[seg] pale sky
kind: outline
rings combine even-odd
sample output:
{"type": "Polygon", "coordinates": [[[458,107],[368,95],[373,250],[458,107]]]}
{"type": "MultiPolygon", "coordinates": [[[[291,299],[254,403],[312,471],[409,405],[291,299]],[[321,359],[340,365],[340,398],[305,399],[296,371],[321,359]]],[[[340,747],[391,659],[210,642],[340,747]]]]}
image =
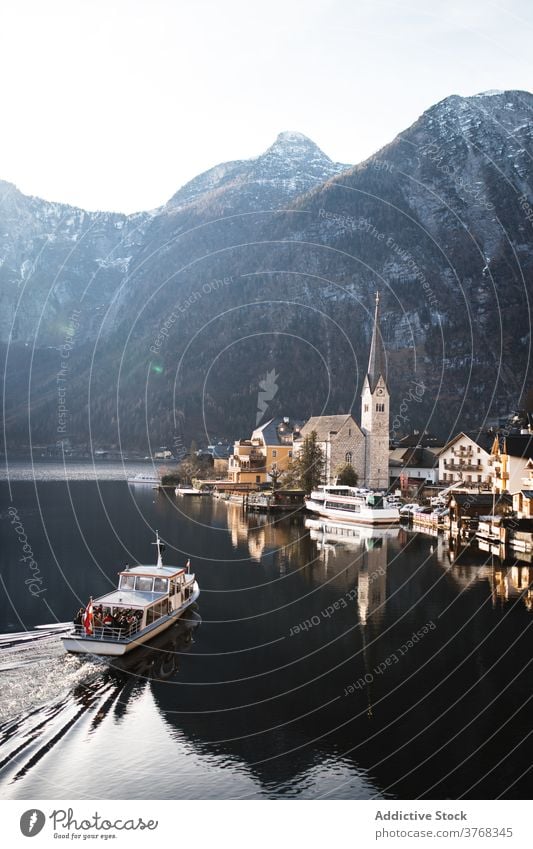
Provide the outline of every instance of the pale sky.
{"type": "Polygon", "coordinates": [[[265,150],[282,130],[297,130],[309,136],[334,160],[356,164],[387,143],[431,105],[451,94],[469,95],[490,89],[533,89],[532,37],[533,9],[528,0],[441,0],[222,0],[0,0],[0,67],[1,91],[0,178],[14,182],[23,192],[88,208],[129,212],[160,206],[186,181],[219,162],[255,156],[265,150]]]}

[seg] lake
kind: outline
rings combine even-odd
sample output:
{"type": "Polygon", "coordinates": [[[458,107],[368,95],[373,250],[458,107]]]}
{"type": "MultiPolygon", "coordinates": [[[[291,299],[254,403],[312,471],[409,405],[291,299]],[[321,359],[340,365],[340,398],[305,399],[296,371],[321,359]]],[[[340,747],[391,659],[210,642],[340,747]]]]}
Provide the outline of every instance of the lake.
{"type": "Polygon", "coordinates": [[[12,470],[11,481],[1,481],[0,670],[0,785],[3,798],[59,799],[104,798],[220,799],[249,798],[527,798],[531,797],[530,703],[532,692],[530,567],[523,561],[504,561],[472,548],[452,549],[447,540],[403,529],[339,528],[307,520],[300,514],[282,517],[243,514],[242,507],[208,498],[190,499],[125,483],[123,471],[109,465],[97,479],[79,464],[68,478],[54,465],[12,470]],[[202,591],[196,607],[179,625],[119,662],[66,655],[57,632],[35,628],[69,621],[81,605],[116,586],[117,572],[127,564],[153,561],[155,528],[166,544],[165,563],[183,565],[189,557],[202,591]]]}

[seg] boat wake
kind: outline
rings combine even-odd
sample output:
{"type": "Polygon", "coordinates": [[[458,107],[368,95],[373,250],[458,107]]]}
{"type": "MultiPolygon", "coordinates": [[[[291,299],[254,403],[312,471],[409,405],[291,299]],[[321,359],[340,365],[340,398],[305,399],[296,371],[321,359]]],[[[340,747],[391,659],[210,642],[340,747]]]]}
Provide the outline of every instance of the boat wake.
{"type": "Polygon", "coordinates": [[[0,668],[2,687],[2,697],[0,701],[0,724],[9,718],[39,707],[60,697],[84,680],[101,671],[103,664],[97,659],[91,659],[82,663],[78,658],[66,655],[59,636],[71,627],[70,622],[55,626],[42,626],[34,631],[0,635],[0,668]]]}
{"type": "MultiPolygon", "coordinates": [[[[110,660],[90,655],[74,655],[66,653],[61,642],[61,627],[43,627],[37,631],[19,634],[0,635],[0,666],[2,689],[0,704],[0,778],[7,797],[33,797],[32,778],[36,773],[44,780],[41,761],[46,758],[47,762],[70,743],[89,739],[109,716],[119,719],[125,716],[129,705],[151,680],[167,681],[178,673],[179,655],[192,645],[192,634],[202,620],[193,611],[190,616],[124,658],[110,660]]],[[[49,798],[69,795],[58,778],[56,784],[47,786],[45,793],[49,798]]]]}

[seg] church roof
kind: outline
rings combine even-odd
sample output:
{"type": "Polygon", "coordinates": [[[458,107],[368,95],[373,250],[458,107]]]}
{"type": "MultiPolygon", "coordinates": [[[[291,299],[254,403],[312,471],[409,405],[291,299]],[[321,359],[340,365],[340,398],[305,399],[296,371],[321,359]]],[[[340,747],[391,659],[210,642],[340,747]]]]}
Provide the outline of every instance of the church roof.
{"type": "Polygon", "coordinates": [[[330,435],[338,433],[347,426],[356,428],[358,432],[361,432],[359,427],[353,418],[351,414],[343,414],[341,415],[315,416],[310,418],[304,425],[301,430],[301,437],[308,436],[311,432],[316,431],[318,441],[327,441],[330,437],[330,435]]]}
{"type": "Polygon", "coordinates": [[[376,302],[374,322],[367,374],[371,392],[373,392],[381,375],[385,381],[386,367],[386,358],[383,341],[380,331],[380,302],[379,293],[376,293],[376,302]]]}

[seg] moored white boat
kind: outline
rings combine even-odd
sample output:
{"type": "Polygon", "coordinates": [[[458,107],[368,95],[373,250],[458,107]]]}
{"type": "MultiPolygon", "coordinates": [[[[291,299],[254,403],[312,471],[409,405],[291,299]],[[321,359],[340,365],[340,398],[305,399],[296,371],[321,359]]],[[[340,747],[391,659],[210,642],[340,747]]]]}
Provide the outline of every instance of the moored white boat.
{"type": "Polygon", "coordinates": [[[210,495],[210,491],[206,489],[199,489],[192,487],[176,487],[174,491],[176,496],[185,496],[192,497],[205,496],[210,495]]]}
{"type": "Polygon", "coordinates": [[[397,507],[390,506],[384,493],[344,486],[326,485],[314,490],[305,501],[306,509],[313,513],[344,522],[372,525],[391,525],[399,522],[399,511],[397,507]]]}
{"type": "Polygon", "coordinates": [[[159,486],[161,482],[160,477],[154,474],[140,473],[135,476],[128,479],[128,483],[138,485],[136,484],[144,485],[159,486]]]}
{"type": "Polygon", "coordinates": [[[158,553],[156,565],[141,565],[125,569],[119,573],[119,584],[117,589],[89,602],[83,617],[61,641],[68,652],[115,656],[122,655],[145,643],[175,623],[196,600],[201,592],[194,574],[190,573],[188,567],[164,566],[162,560],[163,547],[157,533],[156,542],[158,553]]]}

